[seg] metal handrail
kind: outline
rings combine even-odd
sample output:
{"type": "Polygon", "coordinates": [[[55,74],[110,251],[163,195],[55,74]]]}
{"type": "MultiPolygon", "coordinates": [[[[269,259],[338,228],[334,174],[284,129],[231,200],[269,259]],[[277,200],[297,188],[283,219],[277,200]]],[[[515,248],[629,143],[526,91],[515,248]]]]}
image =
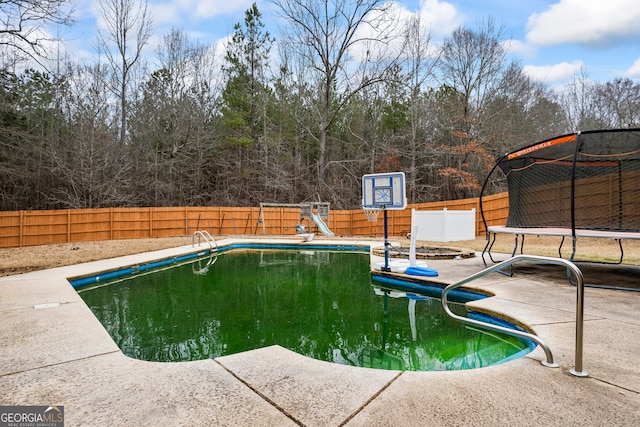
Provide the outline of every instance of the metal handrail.
{"type": "Polygon", "coordinates": [[[217,244],[214,239],[207,230],[199,230],[199,231],[195,231],[193,235],[192,236],[192,246],[195,246],[195,237],[198,236],[198,246],[200,243],[200,238],[204,239],[209,245],[212,250],[216,249],[217,251],[217,244]]]}
{"type": "Polygon", "coordinates": [[[546,360],[540,363],[551,368],[560,366],[554,361],[552,353],[548,346],[539,338],[532,334],[456,315],[448,308],[447,294],[451,291],[474,280],[521,261],[534,262],[545,264],[563,265],[575,275],[577,292],[576,311],[576,334],[575,367],[569,372],[576,376],[585,377],[589,374],[582,368],[583,346],[584,280],[581,270],[573,263],[561,258],[530,255],[516,255],[496,265],[489,267],[448,286],[443,289],[441,299],[442,305],[445,311],[449,316],[462,322],[471,324],[488,329],[528,339],[538,344],[545,352],[546,360]]]}

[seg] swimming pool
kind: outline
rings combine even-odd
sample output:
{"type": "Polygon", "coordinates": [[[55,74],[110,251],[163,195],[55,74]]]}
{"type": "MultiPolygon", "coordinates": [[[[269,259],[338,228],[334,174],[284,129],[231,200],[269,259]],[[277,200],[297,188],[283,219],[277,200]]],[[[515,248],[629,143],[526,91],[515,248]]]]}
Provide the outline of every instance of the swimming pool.
{"type": "MultiPolygon", "coordinates": [[[[371,282],[369,255],[362,247],[344,247],[327,250],[317,247],[271,249],[268,245],[240,245],[232,247],[212,258],[202,252],[200,257],[155,262],[154,267],[137,266],[97,276],[74,279],[72,283],[124,353],[137,359],[169,362],[212,358],[276,344],[313,358],[348,365],[401,370],[441,370],[477,368],[503,362],[531,351],[532,345],[510,336],[470,329],[446,316],[438,301],[404,292],[385,291],[371,282]],[[165,268],[174,262],[180,265],[165,268]],[[104,281],[105,276],[116,280],[104,281]]],[[[455,307],[457,314],[467,314],[463,304],[455,307]]]]}

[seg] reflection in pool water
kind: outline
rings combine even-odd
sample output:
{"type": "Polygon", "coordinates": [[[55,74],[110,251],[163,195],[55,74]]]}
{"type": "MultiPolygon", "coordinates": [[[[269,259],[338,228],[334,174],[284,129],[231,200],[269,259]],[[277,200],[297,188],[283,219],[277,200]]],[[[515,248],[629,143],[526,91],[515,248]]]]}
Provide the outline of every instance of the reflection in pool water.
{"type": "MultiPolygon", "coordinates": [[[[498,363],[508,358],[522,355],[530,350],[528,345],[515,337],[471,329],[448,317],[437,300],[395,292],[387,292],[371,287],[369,254],[340,251],[290,251],[261,249],[226,252],[218,256],[216,261],[206,258],[187,264],[143,275],[134,276],[111,284],[81,289],[80,294],[124,353],[137,359],[157,361],[184,361],[218,357],[276,344],[310,357],[336,363],[377,368],[421,371],[430,370],[470,369],[498,363]]],[[[463,315],[467,312],[463,305],[455,305],[456,313],[463,315]]]]}

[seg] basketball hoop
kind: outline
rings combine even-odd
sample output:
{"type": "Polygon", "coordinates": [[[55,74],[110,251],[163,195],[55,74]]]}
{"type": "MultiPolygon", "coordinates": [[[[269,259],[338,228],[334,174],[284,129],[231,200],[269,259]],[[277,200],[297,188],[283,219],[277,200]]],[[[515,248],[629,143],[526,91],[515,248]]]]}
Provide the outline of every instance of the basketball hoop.
{"type": "Polygon", "coordinates": [[[376,222],[378,218],[378,216],[383,207],[379,206],[370,206],[368,207],[362,206],[362,210],[363,210],[366,217],[369,222],[376,222]]]}

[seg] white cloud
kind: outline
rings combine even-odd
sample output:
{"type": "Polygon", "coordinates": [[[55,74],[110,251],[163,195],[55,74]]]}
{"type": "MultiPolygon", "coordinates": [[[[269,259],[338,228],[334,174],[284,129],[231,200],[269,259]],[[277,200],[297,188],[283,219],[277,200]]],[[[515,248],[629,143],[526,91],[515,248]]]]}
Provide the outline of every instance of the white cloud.
{"type": "Polygon", "coordinates": [[[152,3],[149,5],[153,18],[154,26],[160,26],[169,25],[176,26],[180,24],[182,14],[180,12],[183,6],[178,2],[169,2],[167,3],[152,3]]]}
{"type": "Polygon", "coordinates": [[[194,10],[196,14],[196,18],[202,19],[215,17],[221,15],[227,15],[232,13],[249,9],[255,0],[178,0],[186,10],[194,10]]]}
{"type": "Polygon", "coordinates": [[[536,48],[530,44],[525,43],[519,40],[514,39],[510,39],[503,42],[503,47],[510,53],[518,56],[524,58],[531,58],[535,56],[536,52],[536,48]]]}
{"type": "Polygon", "coordinates": [[[587,45],[604,45],[612,43],[615,39],[626,38],[640,34],[640,2],[633,0],[561,0],[543,12],[531,15],[528,20],[526,39],[531,43],[537,45],[553,45],[567,43],[577,43],[587,45]]]}
{"type": "Polygon", "coordinates": [[[430,28],[434,35],[441,36],[448,36],[457,28],[463,25],[464,21],[464,17],[458,11],[454,5],[450,3],[438,0],[421,0],[419,14],[420,12],[421,22],[426,24],[428,28],[430,28]]]}
{"type": "Polygon", "coordinates": [[[546,83],[557,82],[567,79],[576,74],[585,64],[581,61],[577,60],[570,63],[564,62],[558,64],[542,66],[526,65],[523,67],[523,71],[532,78],[536,80],[546,82],[546,83]]]}
{"type": "MultiPolygon", "coordinates": [[[[148,8],[152,15],[155,26],[161,28],[166,26],[173,27],[179,27],[183,25],[188,25],[189,22],[195,22],[208,19],[242,13],[252,6],[255,0],[231,0],[227,1],[215,0],[167,0],[163,1],[153,0],[148,0],[148,8]]],[[[97,18],[100,14],[100,0],[92,0],[91,6],[86,8],[84,14],[91,14],[97,18]]],[[[143,5],[145,0],[138,0],[138,4],[143,5]]],[[[261,12],[260,1],[256,1],[261,12]]]]}
{"type": "Polygon", "coordinates": [[[640,78],[640,58],[639,58],[631,65],[632,66],[622,73],[623,77],[636,78],[640,78]]]}

